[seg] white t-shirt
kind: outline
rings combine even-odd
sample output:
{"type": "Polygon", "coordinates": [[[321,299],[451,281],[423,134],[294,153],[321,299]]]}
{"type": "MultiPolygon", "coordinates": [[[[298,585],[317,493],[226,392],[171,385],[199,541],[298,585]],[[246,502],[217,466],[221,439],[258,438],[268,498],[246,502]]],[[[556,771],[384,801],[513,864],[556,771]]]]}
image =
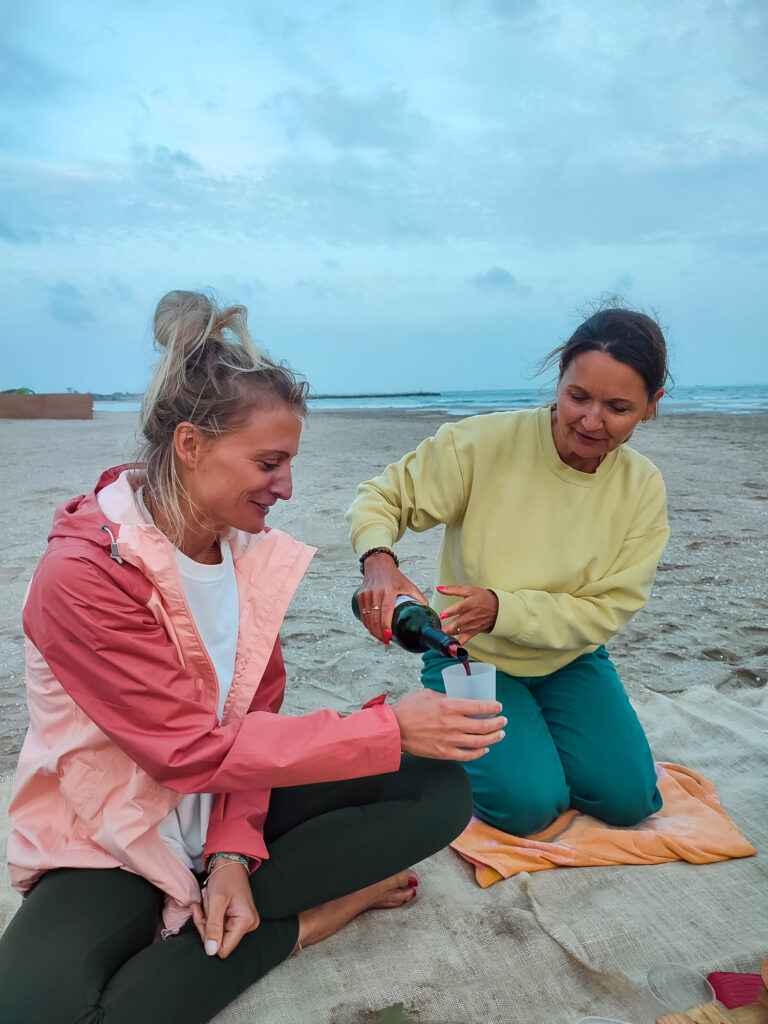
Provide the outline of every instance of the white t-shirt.
{"type": "MultiPolygon", "coordinates": [[[[189,558],[176,548],[174,553],[188,604],[204,645],[213,663],[219,683],[218,715],[220,720],[232,682],[237,644],[239,616],[238,592],[231,550],[228,542],[221,540],[222,563],[213,565],[201,564],[189,558]]],[[[158,826],[158,833],[164,841],[191,870],[204,871],[203,851],[214,798],[213,794],[189,794],[183,796],[178,806],[158,826]]]]}

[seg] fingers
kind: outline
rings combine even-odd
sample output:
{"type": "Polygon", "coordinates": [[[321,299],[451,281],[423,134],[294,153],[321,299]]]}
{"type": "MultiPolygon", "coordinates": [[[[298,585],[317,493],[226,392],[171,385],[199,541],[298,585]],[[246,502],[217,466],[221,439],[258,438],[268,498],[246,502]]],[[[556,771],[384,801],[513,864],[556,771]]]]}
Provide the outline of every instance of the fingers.
{"type": "MultiPolygon", "coordinates": [[[[444,697],[446,712],[458,712],[462,717],[471,716],[469,722],[498,721],[494,716],[499,716],[503,710],[502,705],[496,700],[480,700],[467,698],[449,697],[444,697]],[[481,720],[473,716],[482,716],[481,720]]],[[[504,719],[503,725],[507,724],[508,720],[504,719]]]]}
{"type": "Polygon", "coordinates": [[[206,918],[202,906],[199,904],[194,904],[192,910],[193,922],[203,943],[205,942],[205,932],[206,918]]]}
{"type": "Polygon", "coordinates": [[[224,914],[227,904],[227,899],[212,897],[205,890],[204,899],[206,906],[206,917],[202,936],[206,955],[211,956],[218,955],[223,938],[224,922],[224,914]]]}
{"type": "Polygon", "coordinates": [[[259,913],[254,910],[253,916],[245,913],[227,917],[225,931],[219,952],[220,958],[224,959],[234,950],[244,935],[258,928],[260,923],[259,913]]]}

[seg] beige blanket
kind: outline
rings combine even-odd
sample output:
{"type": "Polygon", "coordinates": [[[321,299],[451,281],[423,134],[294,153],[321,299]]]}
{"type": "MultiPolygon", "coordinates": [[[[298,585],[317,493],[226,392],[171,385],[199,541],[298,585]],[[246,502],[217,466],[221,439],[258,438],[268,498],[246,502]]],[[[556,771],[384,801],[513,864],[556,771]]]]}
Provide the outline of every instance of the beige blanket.
{"type": "MultiPolygon", "coordinates": [[[[649,691],[634,701],[659,759],[681,761],[716,782],[725,809],[757,850],[757,856],[713,864],[668,863],[650,866],[589,867],[518,875],[484,890],[477,887],[472,867],[448,849],[418,866],[422,881],[417,902],[401,910],[368,912],[336,936],[281,965],[216,1018],[216,1024],[363,1024],[375,1021],[379,1010],[399,1000],[405,1004],[405,1021],[422,1024],[568,1024],[589,1013],[648,1024],[655,1018],[642,988],[646,968],[660,961],[682,962],[700,970],[757,971],[766,952],[768,884],[768,699],[758,688],[725,695],[706,685],[672,696],[649,691]]],[[[0,883],[0,930],[19,904],[4,871],[0,883]]],[[[10,780],[0,783],[0,848],[4,855],[10,780]]]]}

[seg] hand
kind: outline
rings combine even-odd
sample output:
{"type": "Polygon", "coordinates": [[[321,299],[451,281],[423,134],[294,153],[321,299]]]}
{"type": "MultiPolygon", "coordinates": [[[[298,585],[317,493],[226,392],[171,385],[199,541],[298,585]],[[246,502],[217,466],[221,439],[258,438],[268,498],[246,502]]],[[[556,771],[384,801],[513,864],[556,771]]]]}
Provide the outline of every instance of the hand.
{"type": "Polygon", "coordinates": [[[358,595],[361,620],[371,634],[383,643],[388,644],[391,638],[391,622],[395,599],[400,595],[408,595],[419,603],[427,605],[428,601],[416,586],[398,569],[390,555],[383,553],[367,556],[364,563],[364,580],[358,595]]]}
{"type": "Polygon", "coordinates": [[[483,632],[490,632],[494,627],[498,613],[499,604],[497,595],[493,591],[468,585],[459,586],[437,586],[437,591],[444,595],[459,596],[461,600],[449,606],[440,616],[441,620],[448,620],[442,630],[451,635],[455,635],[460,645],[465,644],[476,635],[483,632]]]}
{"type": "Polygon", "coordinates": [[[501,717],[479,719],[467,717],[471,715],[498,715],[502,708],[500,702],[450,698],[428,689],[410,694],[392,706],[400,728],[402,750],[423,757],[461,761],[475,760],[487,753],[489,746],[503,739],[507,718],[501,717]]]}
{"type": "Polygon", "coordinates": [[[243,935],[259,927],[260,917],[254,904],[249,882],[249,876],[245,866],[236,861],[217,859],[202,894],[202,905],[196,904],[193,908],[193,919],[208,955],[217,955],[224,960],[236,947],[243,935]]]}

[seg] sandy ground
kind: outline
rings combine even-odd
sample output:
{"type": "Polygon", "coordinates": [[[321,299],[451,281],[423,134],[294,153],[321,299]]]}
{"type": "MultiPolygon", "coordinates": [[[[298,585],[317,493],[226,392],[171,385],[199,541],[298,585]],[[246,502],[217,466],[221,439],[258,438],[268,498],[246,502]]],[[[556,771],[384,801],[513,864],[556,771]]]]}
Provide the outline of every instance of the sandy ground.
{"type": "MultiPolygon", "coordinates": [[[[473,869],[449,849],[420,864],[420,898],[404,910],[363,914],[342,932],[281,965],[218,1015],[215,1024],[268,1020],[273,1024],[373,1024],[384,1006],[403,1000],[406,1020],[417,1024],[573,1024],[586,1013],[647,1024],[659,1015],[643,984],[651,963],[683,963],[698,970],[756,971],[766,954],[765,899],[768,883],[768,826],[764,783],[768,773],[768,633],[765,584],[768,477],[764,448],[768,415],[676,415],[639,429],[633,442],[660,466],[667,482],[672,533],[650,602],[610,647],[659,760],[680,762],[716,781],[724,806],[758,850],[758,856],[698,866],[676,862],[647,867],[619,866],[525,873],[483,891],[475,884],[473,869]]],[[[328,706],[350,711],[384,689],[396,696],[418,684],[419,658],[372,641],[350,614],[349,597],[359,578],[342,515],[360,481],[437,429],[442,417],[428,413],[315,413],[295,464],[295,498],[272,511],[271,522],[320,548],[291,606],[282,631],[289,681],[285,710],[299,712],[328,706]]],[[[26,585],[40,556],[56,502],[92,487],[101,468],[132,457],[136,415],[102,413],[92,422],[0,422],[0,460],[5,500],[0,515],[0,776],[12,773],[26,724],[20,608],[26,585]]],[[[405,569],[423,589],[431,585],[440,531],[405,538],[398,548],[405,569]]],[[[0,872],[0,933],[19,904],[0,872]]],[[[10,778],[0,779],[0,861],[4,860],[10,778]]]]}
{"type": "MultiPolygon", "coordinates": [[[[765,455],[768,415],[693,415],[675,414],[639,428],[632,442],[660,466],[667,484],[672,535],[660,566],[652,600],[609,647],[631,695],[644,687],[668,693],[710,683],[750,707],[758,702],[768,674],[768,633],[765,576],[768,548],[768,463],[765,455]]],[[[319,549],[288,614],[282,634],[290,680],[285,709],[296,713],[328,706],[348,711],[385,689],[398,696],[418,683],[419,659],[393,648],[383,649],[367,636],[351,615],[348,598],[359,580],[343,513],[354,496],[356,484],[433,433],[445,417],[431,412],[315,412],[305,432],[295,467],[294,497],[273,510],[269,521],[319,549]]],[[[26,726],[23,680],[23,639],[20,610],[26,586],[43,551],[55,504],[92,487],[101,469],[133,457],[137,417],[131,413],[97,413],[93,421],[0,421],[3,497],[0,516],[0,716],[0,773],[12,772],[26,726]]],[[[406,571],[423,589],[431,586],[440,529],[406,537],[398,547],[406,571]]]]}

